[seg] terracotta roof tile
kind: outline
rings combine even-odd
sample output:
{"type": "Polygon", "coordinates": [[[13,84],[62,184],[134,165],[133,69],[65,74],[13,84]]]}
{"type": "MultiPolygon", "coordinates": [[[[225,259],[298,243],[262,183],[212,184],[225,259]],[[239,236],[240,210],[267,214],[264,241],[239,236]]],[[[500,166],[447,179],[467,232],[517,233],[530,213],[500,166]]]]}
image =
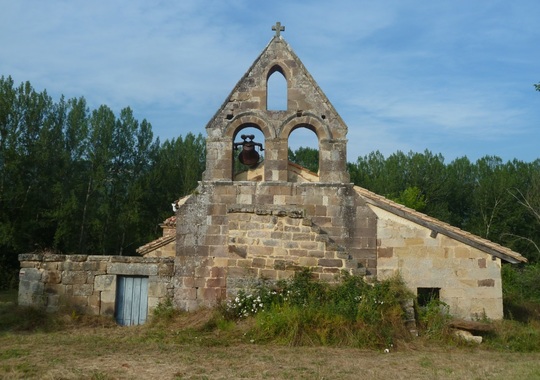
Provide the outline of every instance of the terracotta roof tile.
{"type": "Polygon", "coordinates": [[[176,237],[175,235],[171,236],[161,237],[142,246],[135,251],[141,255],[144,255],[150,252],[168,244],[174,241],[175,241],[176,237]]]}

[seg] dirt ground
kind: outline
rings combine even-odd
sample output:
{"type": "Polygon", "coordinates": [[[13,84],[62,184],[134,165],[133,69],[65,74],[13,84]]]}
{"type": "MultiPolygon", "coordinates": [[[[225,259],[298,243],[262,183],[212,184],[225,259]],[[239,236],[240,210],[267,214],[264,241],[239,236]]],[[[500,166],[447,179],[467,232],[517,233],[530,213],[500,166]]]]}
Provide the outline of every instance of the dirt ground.
{"type": "Polygon", "coordinates": [[[53,332],[11,333],[0,335],[0,378],[5,379],[255,379],[477,379],[540,379],[540,353],[531,354],[494,352],[478,348],[449,348],[431,347],[416,343],[389,348],[390,352],[344,348],[318,347],[290,347],[238,341],[195,333],[187,337],[174,330],[158,329],[152,330],[142,327],[87,327],[53,332]]]}

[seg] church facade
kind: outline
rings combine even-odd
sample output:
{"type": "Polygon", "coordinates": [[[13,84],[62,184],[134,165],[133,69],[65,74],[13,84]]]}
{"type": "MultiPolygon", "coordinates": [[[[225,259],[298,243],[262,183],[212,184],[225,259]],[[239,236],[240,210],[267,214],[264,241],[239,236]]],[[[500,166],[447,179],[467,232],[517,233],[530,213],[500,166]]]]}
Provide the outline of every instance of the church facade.
{"type": "MultiPolygon", "coordinates": [[[[391,201],[351,183],[346,167],[347,127],[328,99],[280,33],[283,29],[279,23],[274,28],[276,34],[240,80],[206,126],[206,169],[197,189],[193,193],[175,203],[175,216],[164,223],[164,237],[139,248],[140,262],[115,266],[116,272],[106,275],[107,284],[94,285],[97,274],[86,278],[87,291],[96,306],[89,309],[98,314],[117,313],[114,296],[118,297],[118,276],[148,276],[153,287],[149,308],[167,297],[172,298],[175,306],[184,310],[215,306],[261,279],[273,281],[290,278],[300,268],[310,268],[315,276],[324,281],[333,281],[340,272],[382,279],[399,273],[414,294],[434,296],[448,304],[452,315],[466,319],[485,317],[496,320],[503,318],[501,271],[502,262],[517,263],[527,261],[520,254],[391,201]],[[318,138],[319,170],[316,174],[288,161],[289,136],[299,127],[310,131],[318,138]],[[268,79],[278,72],[286,81],[286,110],[268,110],[268,79]],[[264,141],[255,141],[243,131],[255,128],[263,134],[264,141]],[[245,164],[246,170],[238,174],[238,159],[245,164]]],[[[21,257],[22,266],[42,273],[40,290],[47,296],[45,257],[21,257]]],[[[58,286],[70,270],[58,270],[58,286]]],[[[32,288],[30,279],[25,289],[32,288]]]]}

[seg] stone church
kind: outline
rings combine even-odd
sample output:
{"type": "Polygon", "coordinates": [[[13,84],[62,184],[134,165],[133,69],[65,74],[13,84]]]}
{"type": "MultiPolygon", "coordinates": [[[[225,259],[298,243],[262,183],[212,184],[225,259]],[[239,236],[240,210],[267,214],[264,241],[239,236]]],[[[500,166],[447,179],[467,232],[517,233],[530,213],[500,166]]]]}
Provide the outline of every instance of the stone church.
{"type": "Polygon", "coordinates": [[[497,320],[503,318],[501,262],[517,263],[527,261],[519,253],[449,225],[352,184],[346,168],[347,127],[326,96],[280,33],[285,29],[278,23],[273,28],[275,35],[243,76],[206,126],[206,169],[196,191],[174,203],[175,215],[164,222],[162,237],[139,248],[140,257],[91,256],[81,255],[21,255],[20,301],[27,304],[40,302],[51,309],[58,308],[62,299],[69,298],[92,314],[129,314],[130,303],[136,302],[139,314],[143,315],[169,296],[176,307],[186,310],[215,306],[261,278],[272,280],[288,279],[300,268],[310,268],[320,280],[332,281],[340,271],[381,279],[399,273],[413,293],[437,297],[448,305],[452,314],[465,319],[484,317],[497,320]],[[318,140],[319,169],[317,174],[288,161],[289,136],[300,127],[312,132],[318,140]],[[287,105],[285,110],[268,110],[267,86],[270,76],[277,73],[285,78],[287,105]],[[243,133],[247,128],[261,131],[265,141],[254,141],[254,136],[243,133]]]}

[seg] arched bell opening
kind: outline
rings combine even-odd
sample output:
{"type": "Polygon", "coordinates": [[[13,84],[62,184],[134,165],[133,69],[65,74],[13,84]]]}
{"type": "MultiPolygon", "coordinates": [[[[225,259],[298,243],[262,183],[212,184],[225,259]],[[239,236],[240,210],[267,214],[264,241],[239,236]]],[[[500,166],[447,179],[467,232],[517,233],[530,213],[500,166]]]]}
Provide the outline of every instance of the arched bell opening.
{"type": "MultiPolygon", "coordinates": [[[[316,130],[312,125],[306,124],[299,124],[292,128],[288,137],[288,158],[289,162],[296,164],[310,171],[318,176],[319,170],[320,154],[321,150],[316,130]]],[[[287,176],[292,179],[291,173],[287,176]]],[[[312,176],[309,177],[313,180],[312,176]]]]}
{"type": "Polygon", "coordinates": [[[233,180],[263,180],[264,172],[263,174],[262,164],[264,160],[264,148],[265,138],[263,133],[259,126],[255,124],[243,124],[237,128],[233,136],[233,163],[232,161],[233,180]]]}

